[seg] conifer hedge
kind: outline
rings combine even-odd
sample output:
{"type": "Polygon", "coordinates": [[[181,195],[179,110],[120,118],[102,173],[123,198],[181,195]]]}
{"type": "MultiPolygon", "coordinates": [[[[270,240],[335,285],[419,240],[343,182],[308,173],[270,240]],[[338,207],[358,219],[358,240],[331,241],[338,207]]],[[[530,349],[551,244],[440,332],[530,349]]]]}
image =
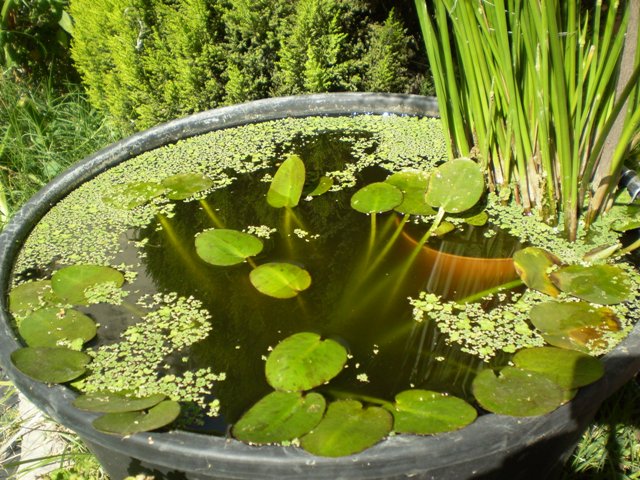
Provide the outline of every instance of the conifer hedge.
{"type": "Polygon", "coordinates": [[[332,91],[382,91],[407,92],[419,89],[414,76],[409,74],[409,63],[417,44],[394,11],[376,8],[375,0],[70,0],[70,13],[74,21],[72,56],[94,106],[108,113],[115,123],[125,131],[139,130],[164,121],[208,108],[278,95],[332,91]]]}

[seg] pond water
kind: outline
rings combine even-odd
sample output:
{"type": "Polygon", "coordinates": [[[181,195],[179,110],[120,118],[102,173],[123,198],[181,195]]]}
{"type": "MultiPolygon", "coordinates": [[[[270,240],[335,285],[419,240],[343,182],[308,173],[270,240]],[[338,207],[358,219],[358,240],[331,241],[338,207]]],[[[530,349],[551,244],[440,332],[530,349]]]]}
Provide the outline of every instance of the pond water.
{"type": "MultiPolygon", "coordinates": [[[[389,120],[375,127],[373,134],[362,125],[345,129],[343,123],[332,124],[330,118],[310,132],[306,126],[280,137],[270,125],[264,125],[259,142],[256,131],[210,140],[203,159],[202,147],[187,141],[130,161],[99,176],[54,208],[32,234],[16,270],[15,282],[49,278],[56,270],[74,263],[108,264],[127,272],[126,298],[77,307],[100,323],[98,337],[88,345],[102,362],[96,371],[107,378],[77,386],[90,389],[109,387],[109,377],[121,377],[143,391],[163,390],[163,378],[190,378],[195,371],[224,372],[224,376],[198,390],[203,393],[195,403],[201,406],[218,399],[220,414],[196,428],[220,435],[252,405],[271,390],[264,376],[265,358],[277,343],[297,332],[314,332],[343,344],[349,353],[348,365],[333,381],[317,389],[327,397],[392,400],[397,393],[413,387],[449,393],[472,401],[470,383],[480,370],[506,364],[511,355],[501,352],[488,361],[466,352],[439,331],[434,321],[417,322],[411,301],[425,292],[455,301],[510,280],[500,275],[477,282],[463,263],[461,278],[455,278],[437,255],[415,244],[429,227],[428,219],[389,212],[372,217],[351,209],[350,198],[362,186],[386,179],[392,172],[423,165],[430,168],[444,161],[443,144],[426,137],[424,146],[415,140],[416,119],[396,119],[408,124],[393,127],[389,120]],[[187,308],[182,318],[185,331],[192,329],[194,340],[176,344],[162,354],[161,363],[115,367],[106,359],[108,352],[134,363],[149,356],[144,345],[144,321],[151,321],[148,312],[162,302],[147,300],[164,294],[167,312],[177,305],[176,298],[193,298],[210,315],[207,330],[197,333],[199,323],[187,308]],[[213,188],[186,201],[157,199],[135,208],[123,208],[115,189],[130,181],[158,181],[168,174],[200,172],[216,180],[213,188]],[[214,228],[234,229],[263,237],[264,249],[249,262],[227,267],[209,265],[197,255],[194,240],[199,233],[214,228]],[[265,201],[270,182],[284,156],[294,153],[302,157],[306,170],[305,193],[313,190],[322,176],[332,176],[335,187],[322,195],[303,198],[296,208],[274,208],[265,201]],[[293,299],[276,299],[258,292],[248,279],[253,267],[270,262],[289,262],[304,268],[312,277],[311,286],[293,299]],[[136,325],[143,326],[134,336],[143,338],[136,343],[128,329],[136,325]]],[[[478,228],[460,223],[454,231],[429,242],[428,247],[448,254],[501,258],[511,256],[521,243],[490,224],[478,228]]],[[[476,273],[491,272],[491,267],[472,267],[476,273]]]]}

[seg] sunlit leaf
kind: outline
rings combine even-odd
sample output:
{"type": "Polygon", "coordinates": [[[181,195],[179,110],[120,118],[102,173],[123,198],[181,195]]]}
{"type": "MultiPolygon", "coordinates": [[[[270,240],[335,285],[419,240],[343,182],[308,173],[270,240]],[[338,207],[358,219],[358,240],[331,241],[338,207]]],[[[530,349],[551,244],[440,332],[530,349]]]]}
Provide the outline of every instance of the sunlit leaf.
{"type": "Polygon", "coordinates": [[[9,310],[15,314],[24,314],[60,302],[60,301],[53,292],[50,280],[39,280],[26,282],[15,287],[9,292],[9,310]]]}
{"type": "Polygon", "coordinates": [[[102,432],[126,436],[141,432],[151,431],[165,426],[171,423],[177,418],[180,413],[180,406],[178,402],[166,400],[161,402],[147,411],[142,411],[118,413],[108,413],[93,421],[93,427],[102,432]]]}
{"type": "Polygon", "coordinates": [[[465,223],[474,226],[484,226],[488,222],[489,216],[487,212],[484,210],[476,214],[465,218],[464,219],[465,223]]]}
{"type": "Polygon", "coordinates": [[[124,282],[124,276],[120,272],[113,268],[105,266],[80,264],[63,268],[55,272],[52,276],[51,282],[54,293],[59,297],[71,304],[78,305],[86,305],[89,301],[85,295],[86,290],[101,284],[112,283],[118,288],[122,286],[124,282]]]}
{"type": "Polygon", "coordinates": [[[27,347],[14,351],[11,355],[11,359],[17,369],[26,375],[38,381],[48,383],[63,383],[68,382],[77,378],[84,374],[91,359],[87,354],[62,347],[27,347]]]}
{"type": "Polygon", "coordinates": [[[573,350],[551,347],[524,348],[514,355],[512,361],[516,367],[526,370],[537,372],[546,376],[564,389],[574,389],[594,382],[604,375],[604,367],[600,360],[589,355],[573,350]]]}
{"type": "Polygon", "coordinates": [[[528,247],[516,252],[513,256],[514,265],[517,272],[521,279],[528,287],[557,298],[560,292],[551,281],[549,274],[551,268],[560,264],[560,260],[552,254],[540,248],[532,247],[528,247]]]}
{"type": "Polygon", "coordinates": [[[18,330],[21,336],[30,347],[56,347],[60,341],[71,341],[78,338],[85,342],[89,341],[96,335],[97,327],[95,323],[91,318],[76,310],[56,307],[50,307],[37,310],[20,322],[18,330]]]}
{"type": "Polygon", "coordinates": [[[284,299],[295,297],[301,292],[307,289],[311,284],[311,277],[307,271],[296,265],[282,262],[274,262],[261,265],[254,269],[250,273],[250,281],[255,288],[261,293],[275,298],[284,299]]]}
{"type": "Polygon", "coordinates": [[[162,180],[162,185],[167,189],[166,194],[167,198],[174,200],[183,200],[193,196],[195,194],[208,189],[215,183],[209,178],[200,174],[188,173],[170,176],[162,180]]]}
{"type": "Polygon", "coordinates": [[[307,195],[312,196],[319,196],[329,191],[333,185],[334,182],[332,177],[322,176],[319,180],[318,184],[313,191],[312,191],[307,195]]]}
{"type": "Polygon", "coordinates": [[[165,394],[156,394],[140,398],[127,396],[121,393],[105,392],[94,392],[78,396],[73,403],[76,408],[87,411],[105,413],[118,413],[138,411],[148,409],[158,404],[167,398],[165,394]]]}
{"type": "Polygon", "coordinates": [[[299,202],[302,192],[305,180],[305,168],[304,163],[298,155],[292,154],[287,157],[282,163],[276,172],[273,178],[269,189],[267,193],[267,200],[268,204],[275,208],[290,207],[295,207],[299,202]]]}
{"type": "Polygon", "coordinates": [[[381,407],[373,407],[363,408],[360,402],[353,400],[340,400],[330,404],[324,417],[318,425],[311,432],[300,439],[301,447],[315,455],[330,457],[346,456],[360,452],[372,446],[389,434],[392,428],[392,415],[381,407]]]}
{"type": "Polygon", "coordinates": [[[609,265],[595,265],[589,266],[573,265],[557,270],[551,274],[552,281],[564,292],[589,302],[605,305],[617,304],[629,300],[631,295],[629,277],[620,267],[609,265]]]}
{"type": "Polygon", "coordinates": [[[268,383],[276,390],[287,391],[306,391],[326,383],[341,372],[347,360],[347,351],[342,345],[331,339],[321,339],[319,334],[308,332],[303,332],[292,335],[279,343],[268,356],[265,369],[268,383]]]}
{"type": "Polygon", "coordinates": [[[247,258],[259,254],[263,248],[263,242],[258,238],[246,233],[234,230],[226,229],[213,229],[202,232],[196,236],[195,240],[196,252],[202,259],[208,263],[219,266],[228,266],[242,263],[247,258]]]}
{"type": "Polygon", "coordinates": [[[494,413],[521,417],[528,416],[542,415],[551,412],[567,401],[567,394],[563,388],[555,383],[546,376],[539,373],[512,367],[504,367],[497,375],[490,369],[484,370],[475,377],[472,384],[472,391],[479,404],[485,409],[494,413]]]}
{"type": "Polygon", "coordinates": [[[425,435],[457,430],[473,422],[477,415],[476,409],[460,398],[436,392],[416,389],[404,391],[396,395],[392,411],[394,419],[394,431],[401,433],[408,433],[425,435]]]}
{"type": "Polygon", "coordinates": [[[388,177],[384,182],[396,186],[403,194],[402,203],[394,208],[401,213],[413,215],[435,215],[435,210],[425,202],[425,195],[430,175],[426,172],[418,170],[407,170],[395,173],[388,177]]]}
{"type": "Polygon", "coordinates": [[[132,209],[138,207],[147,203],[153,199],[165,193],[167,187],[155,182],[137,182],[121,186],[118,188],[114,188],[114,193],[103,197],[103,201],[115,207],[123,209],[132,209]]]}
{"type": "Polygon", "coordinates": [[[530,318],[533,325],[537,328],[548,343],[554,346],[588,352],[590,344],[598,345],[600,340],[605,333],[618,331],[620,327],[614,312],[606,307],[596,308],[585,302],[557,302],[552,301],[539,304],[533,306],[530,312],[530,318]]]}
{"type": "Polygon", "coordinates": [[[455,230],[455,225],[450,222],[446,221],[442,221],[438,226],[434,232],[435,235],[440,237],[454,230],[455,230]]]}
{"type": "Polygon", "coordinates": [[[263,398],[246,412],[234,426],[232,432],[235,437],[242,441],[255,444],[263,444],[274,443],[292,440],[308,433],[320,422],[324,413],[326,404],[324,397],[317,393],[310,393],[305,396],[298,392],[283,392],[277,391],[269,394],[263,398]]]}
{"type": "Polygon", "coordinates": [[[447,162],[435,169],[431,174],[426,195],[426,202],[433,207],[443,208],[448,213],[459,213],[469,209],[478,203],[484,191],[484,177],[480,166],[472,160],[465,158],[459,158],[447,162]]]}
{"type": "Polygon", "coordinates": [[[350,203],[352,208],[359,212],[368,214],[385,212],[391,210],[400,205],[403,199],[403,193],[397,188],[389,183],[381,182],[376,182],[368,185],[355,192],[351,199],[350,203]]]}

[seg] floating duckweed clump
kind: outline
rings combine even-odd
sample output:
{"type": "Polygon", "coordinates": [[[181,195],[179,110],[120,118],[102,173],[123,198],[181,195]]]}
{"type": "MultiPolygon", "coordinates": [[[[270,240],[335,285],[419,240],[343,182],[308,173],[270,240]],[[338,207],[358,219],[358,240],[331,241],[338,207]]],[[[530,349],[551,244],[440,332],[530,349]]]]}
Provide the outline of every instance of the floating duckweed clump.
{"type": "Polygon", "coordinates": [[[608,351],[629,331],[640,302],[640,279],[633,266],[611,261],[622,217],[594,226],[587,241],[578,246],[565,242],[551,229],[487,193],[481,168],[472,158],[446,159],[446,145],[437,119],[388,116],[354,116],[278,120],[216,131],[159,148],[110,168],[71,192],[36,225],[17,261],[9,304],[26,347],[14,352],[14,364],[26,374],[43,381],[68,383],[80,393],[75,406],[104,414],[93,423],[103,432],[126,435],[171,424],[221,436],[228,432],[247,443],[299,445],[315,455],[340,456],[359,452],[395,432],[428,435],[462,428],[476,419],[476,404],[493,412],[521,416],[547,413],[570,399],[578,385],[567,380],[567,359],[588,365],[580,374],[591,383],[602,374],[599,361],[586,356],[608,351]],[[36,366],[52,357],[44,374],[36,366]],[[524,400],[540,396],[540,406],[524,400]]]}

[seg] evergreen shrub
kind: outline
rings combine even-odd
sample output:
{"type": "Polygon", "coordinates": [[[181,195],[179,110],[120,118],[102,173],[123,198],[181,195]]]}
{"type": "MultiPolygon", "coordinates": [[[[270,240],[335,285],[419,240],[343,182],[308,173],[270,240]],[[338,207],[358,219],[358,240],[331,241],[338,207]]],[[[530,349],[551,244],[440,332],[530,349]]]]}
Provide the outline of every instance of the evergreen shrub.
{"type": "Polygon", "coordinates": [[[385,11],[373,0],[70,0],[70,12],[75,24],[72,45],[72,56],[94,106],[108,113],[119,128],[134,131],[200,110],[272,96],[312,92],[368,90],[402,92],[419,92],[419,87],[409,73],[409,63],[414,51],[415,42],[393,10],[385,11]]]}

